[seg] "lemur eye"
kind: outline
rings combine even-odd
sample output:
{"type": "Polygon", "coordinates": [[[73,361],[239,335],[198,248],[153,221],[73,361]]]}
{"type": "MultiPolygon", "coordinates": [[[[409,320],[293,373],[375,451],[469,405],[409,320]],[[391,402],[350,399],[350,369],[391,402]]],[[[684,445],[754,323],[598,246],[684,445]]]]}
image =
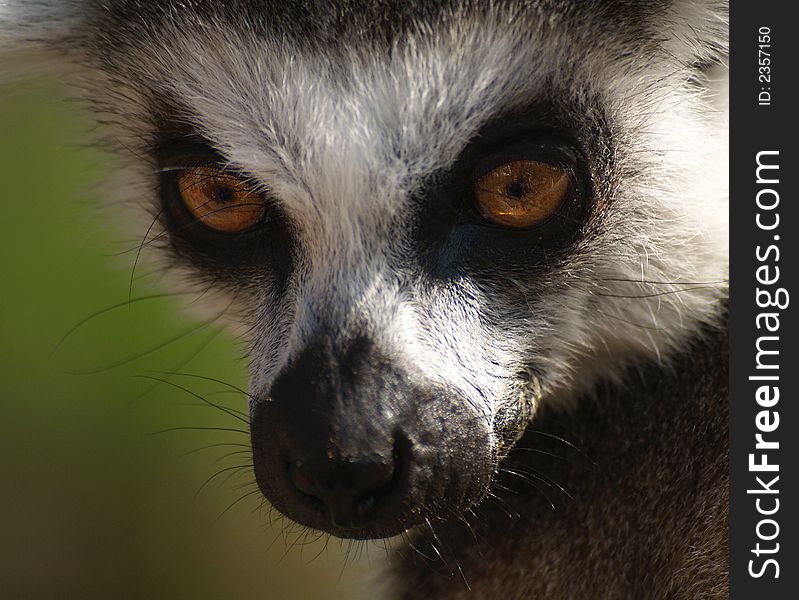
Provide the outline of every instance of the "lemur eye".
{"type": "Polygon", "coordinates": [[[229,233],[243,232],[255,226],[261,219],[264,213],[264,202],[262,196],[247,182],[226,171],[210,166],[198,166],[181,171],[177,180],[180,197],[186,208],[197,221],[214,230],[229,233]]]}
{"type": "Polygon", "coordinates": [[[496,167],[476,180],[474,187],[474,195],[478,212],[486,220],[496,225],[518,229],[530,228],[542,224],[555,215],[563,204],[569,193],[571,182],[571,175],[562,168],[556,165],[533,160],[515,160],[496,167]]]}

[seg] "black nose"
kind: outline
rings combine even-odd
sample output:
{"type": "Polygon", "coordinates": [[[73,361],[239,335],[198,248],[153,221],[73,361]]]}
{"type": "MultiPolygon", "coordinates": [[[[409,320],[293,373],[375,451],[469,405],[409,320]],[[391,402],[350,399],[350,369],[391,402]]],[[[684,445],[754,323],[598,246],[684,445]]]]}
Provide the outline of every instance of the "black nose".
{"type": "Polygon", "coordinates": [[[250,423],[252,436],[253,465],[258,486],[276,509],[301,524],[342,538],[369,539],[392,537],[422,523],[427,516],[442,514],[480,499],[491,478],[493,451],[490,425],[475,417],[471,409],[456,409],[464,404],[463,398],[450,390],[418,381],[366,337],[341,340],[332,335],[319,337],[286,364],[262,398],[252,403],[250,423]]]}
{"type": "Polygon", "coordinates": [[[289,479],[296,490],[320,503],[327,518],[334,527],[345,530],[358,529],[368,524],[378,507],[386,504],[392,496],[400,492],[403,455],[396,451],[385,457],[376,456],[366,457],[336,456],[331,449],[321,460],[291,460],[289,466],[289,479]]]}
{"type": "Polygon", "coordinates": [[[256,456],[256,476],[279,496],[285,505],[311,517],[312,522],[341,533],[352,533],[395,520],[398,512],[406,509],[411,459],[411,446],[402,417],[402,403],[411,395],[405,379],[392,372],[389,361],[366,338],[357,338],[345,344],[324,337],[316,344],[310,345],[276,378],[267,400],[258,404],[252,424],[256,456]]]}

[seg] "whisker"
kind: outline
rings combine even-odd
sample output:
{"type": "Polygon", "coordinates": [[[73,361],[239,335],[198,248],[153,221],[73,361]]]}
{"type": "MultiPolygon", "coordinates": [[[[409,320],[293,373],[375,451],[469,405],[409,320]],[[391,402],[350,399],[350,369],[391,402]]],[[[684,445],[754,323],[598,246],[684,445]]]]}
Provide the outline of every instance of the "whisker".
{"type": "Polygon", "coordinates": [[[235,506],[247,498],[260,493],[260,489],[256,489],[246,493],[229,505],[215,518],[215,522],[217,522],[229,511],[235,506]]]}
{"type": "MultiPolygon", "coordinates": [[[[191,352],[190,354],[174,367],[175,370],[179,370],[187,365],[203,351],[224,331],[220,328],[212,332],[206,339],[202,341],[198,348],[191,352]]],[[[154,390],[158,386],[158,382],[155,382],[148,386],[145,390],[130,401],[130,404],[133,404],[154,390]]]]}
{"type": "Polygon", "coordinates": [[[612,278],[602,278],[601,281],[610,282],[620,282],[644,284],[659,285],[680,285],[703,286],[726,284],[730,282],[730,279],[725,279],[710,281],[693,282],[679,281],[664,281],[640,279],[612,278]]]}
{"type": "MultiPolygon", "coordinates": [[[[520,480],[529,484],[537,492],[542,495],[554,512],[557,508],[548,495],[535,484],[535,480],[521,473],[508,469],[502,468],[499,472],[514,476],[520,480]]],[[[551,487],[546,481],[540,480],[551,487]]]]}
{"type": "Polygon", "coordinates": [[[213,448],[220,447],[230,447],[232,446],[249,448],[249,444],[238,443],[232,442],[223,442],[219,443],[209,444],[178,455],[178,458],[186,457],[199,452],[213,448]]]}
{"type": "Polygon", "coordinates": [[[310,564],[309,565],[319,559],[323,553],[327,551],[331,535],[320,532],[320,536],[317,537],[314,541],[325,538],[325,542],[319,552],[306,564],[310,564]]]}
{"type": "Polygon", "coordinates": [[[154,434],[160,434],[177,431],[211,431],[230,432],[243,434],[249,436],[250,432],[249,431],[233,428],[205,426],[194,427],[190,426],[183,426],[179,427],[174,427],[156,431],[154,434]]]}
{"type": "Polygon", "coordinates": [[[401,536],[406,545],[407,545],[419,556],[425,560],[429,562],[435,562],[434,558],[429,556],[420,550],[414,545],[413,545],[405,532],[402,532],[401,536]]]}
{"type": "Polygon", "coordinates": [[[475,549],[477,550],[478,556],[482,556],[481,546],[477,535],[474,529],[465,514],[461,512],[457,512],[453,510],[449,510],[450,514],[452,515],[465,525],[470,533],[473,540],[475,549]]]}
{"type": "Polygon", "coordinates": [[[598,467],[598,464],[575,445],[564,438],[560,437],[556,435],[541,431],[530,428],[528,428],[525,433],[530,433],[543,436],[555,440],[564,444],[568,446],[577,452],[592,464],[592,466],[598,467]]]}
{"type": "Polygon", "coordinates": [[[223,412],[249,426],[249,419],[242,416],[243,414],[238,411],[219,405],[208,400],[202,396],[187,388],[165,379],[144,375],[137,375],[136,378],[140,378],[147,379],[163,383],[189,394],[194,397],[200,400],[207,405],[223,412]]]}
{"type": "Polygon", "coordinates": [[[521,515],[517,511],[513,510],[507,502],[499,496],[488,490],[487,495],[488,498],[492,498],[501,506],[507,507],[502,511],[512,520],[521,518],[521,515]]]}
{"type": "Polygon", "coordinates": [[[677,294],[685,292],[706,289],[712,289],[713,286],[697,286],[661,292],[656,292],[649,294],[632,295],[614,294],[593,291],[593,294],[598,296],[605,297],[633,299],[643,299],[664,296],[677,294]]]}
{"type": "Polygon", "coordinates": [[[191,336],[211,325],[221,317],[221,314],[211,320],[190,328],[171,338],[161,343],[152,346],[143,351],[128,356],[122,359],[100,366],[84,369],[69,369],[68,373],[78,375],[90,375],[105,372],[133,362],[141,358],[166,347],[180,340],[191,336]]]}
{"type": "Polygon", "coordinates": [[[177,371],[153,371],[160,374],[177,376],[188,377],[204,380],[224,385],[234,390],[239,392],[251,400],[256,401],[256,398],[243,389],[237,386],[222,380],[203,375],[188,373],[177,371]]]}
{"type": "MultiPolygon", "coordinates": [[[[217,213],[229,210],[229,207],[225,206],[208,212],[201,217],[197,218],[186,224],[172,229],[162,231],[150,239],[136,246],[112,255],[113,256],[119,256],[136,251],[139,252],[153,244],[167,237],[172,233],[178,233],[190,228],[197,223],[210,217],[217,213]]],[[[249,206],[256,207],[261,207],[262,203],[249,202],[251,203],[240,203],[236,207],[245,207],[249,206]]]]}
{"type": "Polygon", "coordinates": [[[252,451],[249,447],[247,449],[229,452],[222,455],[214,460],[214,463],[218,463],[228,458],[245,454],[246,455],[252,455],[252,451]]]}
{"type": "Polygon", "coordinates": [[[205,480],[195,494],[195,499],[199,497],[203,490],[215,479],[221,475],[227,473],[231,471],[238,471],[245,470],[251,468],[251,464],[245,464],[243,465],[236,465],[223,468],[217,471],[205,480]]]}
{"type": "Polygon", "coordinates": [[[515,452],[528,452],[537,453],[548,456],[563,461],[571,463],[572,461],[569,459],[547,451],[538,448],[520,447],[517,446],[512,449],[511,454],[515,452]]]}
{"type": "Polygon", "coordinates": [[[163,213],[163,209],[160,209],[155,216],[148,227],[138,247],[135,257],[131,272],[129,284],[128,299],[132,298],[132,293],[136,269],[145,243],[153,228],[160,218],[163,213]]]}
{"type": "Polygon", "coordinates": [[[100,310],[84,318],[68,330],[57,343],[51,352],[50,356],[54,355],[71,335],[82,326],[96,318],[117,309],[137,303],[145,301],[189,295],[193,292],[177,292],[175,293],[164,293],[148,295],[130,299],[100,310]]]}
{"type": "MultiPolygon", "coordinates": [[[[429,518],[425,518],[425,521],[432,534],[434,542],[431,546],[447,569],[449,570],[451,575],[454,574],[452,569],[439,550],[436,545],[437,543],[443,550],[443,545],[439,537],[435,531],[429,518]]],[[[468,590],[471,592],[471,588],[461,567],[457,558],[453,556],[456,567],[468,590]]]]}

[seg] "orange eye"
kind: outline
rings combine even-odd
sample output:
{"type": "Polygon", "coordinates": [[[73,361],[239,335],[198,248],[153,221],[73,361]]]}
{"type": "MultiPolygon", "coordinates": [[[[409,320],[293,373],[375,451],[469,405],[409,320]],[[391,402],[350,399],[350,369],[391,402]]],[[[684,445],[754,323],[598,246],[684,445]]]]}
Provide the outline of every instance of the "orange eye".
{"type": "Polygon", "coordinates": [[[500,165],[478,179],[475,184],[474,191],[478,211],[483,218],[497,225],[518,229],[529,228],[543,223],[558,212],[568,194],[571,184],[571,177],[563,168],[548,163],[531,160],[517,160],[500,165]]]}
{"type": "Polygon", "coordinates": [[[237,233],[245,231],[256,225],[262,217],[264,210],[264,204],[261,196],[250,184],[223,170],[208,166],[201,166],[182,171],[178,177],[178,187],[182,201],[197,221],[214,230],[230,233],[237,233]]]}

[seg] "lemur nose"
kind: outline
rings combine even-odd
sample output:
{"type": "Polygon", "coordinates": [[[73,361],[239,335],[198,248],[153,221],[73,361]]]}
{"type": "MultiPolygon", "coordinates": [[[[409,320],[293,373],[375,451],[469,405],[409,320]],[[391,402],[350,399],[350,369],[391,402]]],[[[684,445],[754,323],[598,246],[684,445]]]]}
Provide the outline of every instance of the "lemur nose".
{"type": "Polygon", "coordinates": [[[411,473],[414,460],[412,422],[405,415],[407,400],[412,393],[406,378],[392,368],[392,363],[365,337],[344,343],[325,337],[308,346],[276,377],[267,399],[257,404],[252,421],[254,461],[259,484],[267,495],[273,495],[281,506],[309,519],[315,526],[349,535],[367,531],[380,531],[398,515],[408,511],[411,473]]]}
{"type": "Polygon", "coordinates": [[[374,513],[372,509],[379,505],[401,487],[399,475],[401,471],[403,457],[395,451],[386,457],[372,456],[358,457],[336,456],[333,451],[329,451],[324,459],[310,461],[294,460],[289,463],[289,479],[297,491],[320,502],[327,518],[333,526],[339,529],[357,529],[367,524],[374,513]]]}

